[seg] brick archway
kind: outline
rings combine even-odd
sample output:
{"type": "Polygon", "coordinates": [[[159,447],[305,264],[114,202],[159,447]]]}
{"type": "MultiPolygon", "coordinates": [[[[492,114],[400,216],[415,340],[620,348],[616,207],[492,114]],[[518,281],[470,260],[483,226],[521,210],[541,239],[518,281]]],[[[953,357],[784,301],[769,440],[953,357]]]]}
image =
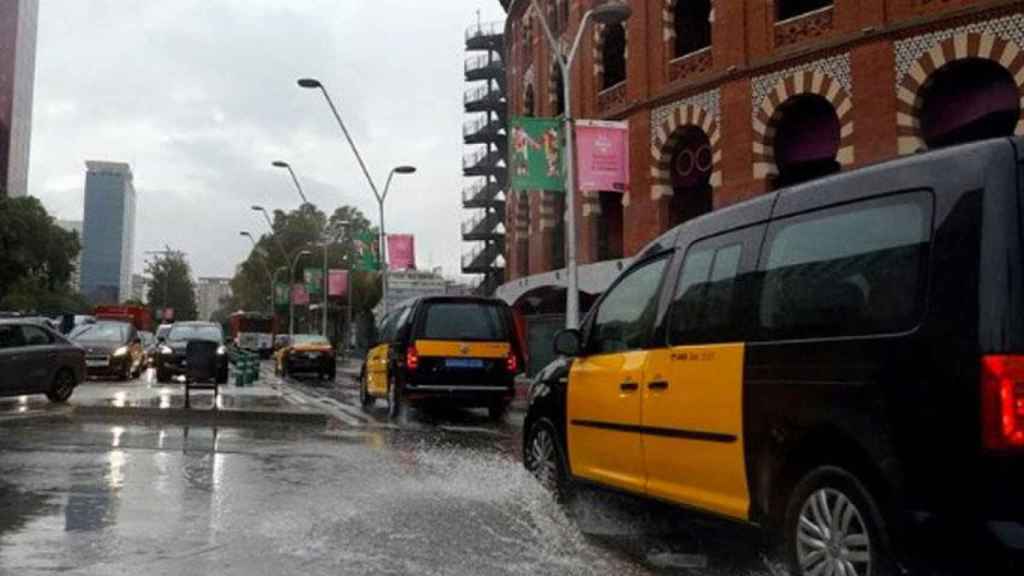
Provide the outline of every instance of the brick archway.
{"type": "Polygon", "coordinates": [[[779,174],[775,160],[775,131],[780,106],[792,97],[803,94],[814,94],[822,97],[832,105],[840,122],[840,141],[836,161],[843,167],[854,163],[853,132],[854,128],[851,96],[840,83],[828,75],[816,70],[795,73],[780,80],[764,98],[755,114],[753,125],[754,132],[753,155],[753,175],[756,180],[779,174]]]}
{"type": "MultiPolygon", "coordinates": [[[[923,103],[924,89],[931,74],[950,62],[972,58],[992,60],[1007,70],[1014,79],[1020,93],[1024,96],[1024,51],[1014,42],[991,34],[970,32],[955,35],[936,44],[917,59],[897,85],[897,109],[898,153],[911,154],[926,147],[921,131],[919,114],[923,103]]],[[[1024,135],[1024,107],[1015,129],[1017,135],[1024,135]]]]}
{"type": "Polygon", "coordinates": [[[701,129],[708,138],[712,152],[712,163],[710,185],[714,191],[722,185],[722,151],[720,145],[720,132],[717,122],[705,109],[696,105],[686,104],[675,108],[666,120],[656,129],[652,151],[653,160],[651,172],[652,180],[651,195],[654,200],[664,197],[671,197],[674,193],[670,172],[673,151],[684,128],[692,126],[701,129]]]}

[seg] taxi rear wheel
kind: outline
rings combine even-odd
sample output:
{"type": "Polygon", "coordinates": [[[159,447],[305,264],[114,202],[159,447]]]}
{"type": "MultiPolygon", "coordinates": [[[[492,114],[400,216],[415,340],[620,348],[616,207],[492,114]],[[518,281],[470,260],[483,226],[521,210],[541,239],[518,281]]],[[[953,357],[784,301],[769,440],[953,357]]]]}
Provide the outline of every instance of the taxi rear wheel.
{"type": "Polygon", "coordinates": [[[388,414],[389,418],[396,419],[400,417],[402,410],[402,397],[400,387],[393,377],[389,378],[388,393],[388,414]]]}
{"type": "Polygon", "coordinates": [[[359,385],[359,391],[360,403],[363,408],[367,409],[371,407],[375,404],[376,400],[374,397],[369,394],[367,386],[368,386],[365,372],[360,374],[359,385]]]}

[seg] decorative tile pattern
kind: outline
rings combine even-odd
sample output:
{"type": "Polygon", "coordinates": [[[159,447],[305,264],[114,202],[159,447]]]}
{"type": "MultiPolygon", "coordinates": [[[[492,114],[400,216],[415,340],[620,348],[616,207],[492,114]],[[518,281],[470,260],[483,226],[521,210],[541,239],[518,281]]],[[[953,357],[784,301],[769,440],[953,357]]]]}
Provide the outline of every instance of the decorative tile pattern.
{"type": "Polygon", "coordinates": [[[896,81],[898,85],[913,63],[917,61],[924,54],[942,41],[963,33],[984,33],[1016,43],[1018,47],[1024,48],[1024,15],[1019,13],[1000,18],[984,21],[973,22],[962,26],[936,31],[894,42],[896,65],[896,81]]]}
{"type": "Polygon", "coordinates": [[[752,116],[756,118],[759,107],[770,91],[774,90],[779,81],[787,77],[792,76],[798,72],[811,71],[817,71],[829,77],[852,95],[852,77],[848,52],[823,59],[809,62],[752,79],[753,105],[752,116]]]}
{"type": "Polygon", "coordinates": [[[702,73],[711,69],[713,65],[713,58],[710,48],[706,48],[701,50],[670,61],[669,66],[669,81],[672,82],[680,80],[690,76],[702,73]]]}
{"type": "Polygon", "coordinates": [[[603,113],[625,103],[626,101],[626,82],[624,81],[612,87],[598,93],[598,110],[603,113]]]}
{"type": "Polygon", "coordinates": [[[652,165],[651,170],[652,182],[651,195],[654,200],[673,195],[670,172],[671,156],[684,127],[693,126],[700,128],[707,136],[712,149],[712,163],[710,185],[714,188],[721,186],[722,180],[721,164],[722,154],[719,126],[720,112],[720,91],[716,89],[692,96],[654,110],[652,115],[651,136],[652,165]]]}
{"type": "MultiPolygon", "coordinates": [[[[931,74],[949,62],[967,58],[982,58],[994,61],[1006,68],[1017,84],[1019,93],[1024,94],[1024,14],[1019,13],[1008,16],[927,33],[895,42],[896,66],[898,149],[899,154],[909,154],[925,148],[926,144],[921,136],[919,116],[924,89],[931,74]]],[[[1014,131],[1019,135],[1024,134],[1024,109],[1014,131]]]]}
{"type": "Polygon", "coordinates": [[[774,24],[775,48],[780,48],[822,36],[833,29],[833,8],[831,6],[774,24]]]}

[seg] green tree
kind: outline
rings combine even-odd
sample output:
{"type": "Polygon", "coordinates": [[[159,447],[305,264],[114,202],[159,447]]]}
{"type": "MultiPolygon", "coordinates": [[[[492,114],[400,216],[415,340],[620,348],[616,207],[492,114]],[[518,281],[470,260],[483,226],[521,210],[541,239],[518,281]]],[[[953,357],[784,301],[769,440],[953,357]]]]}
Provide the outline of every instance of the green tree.
{"type": "Polygon", "coordinates": [[[60,312],[57,308],[64,305],[78,309],[81,298],[73,294],[69,288],[69,281],[81,246],[76,233],[62,230],[46,211],[39,200],[33,197],[8,198],[0,193],[0,307],[41,313],[45,309],[60,312]]]}
{"type": "MultiPolygon", "coordinates": [[[[300,208],[290,211],[274,211],[273,232],[263,235],[249,255],[237,268],[232,283],[233,296],[228,309],[237,310],[262,311],[267,310],[271,287],[271,279],[274,275],[280,282],[288,282],[291,271],[291,258],[302,250],[309,250],[313,255],[304,257],[297,267],[292,282],[301,282],[303,267],[322,266],[322,254],[321,229],[328,241],[328,267],[334,269],[352,269],[357,258],[357,249],[353,238],[366,231],[377,233],[366,217],[354,206],[341,206],[329,217],[313,204],[305,204],[300,208]]],[[[370,310],[380,299],[380,274],[359,272],[354,275],[355,298],[353,302],[357,310],[370,310]]]]}
{"type": "Polygon", "coordinates": [[[149,263],[146,272],[152,279],[148,288],[148,301],[157,309],[170,308],[174,310],[174,320],[179,321],[188,321],[197,319],[197,306],[192,277],[191,269],[184,255],[179,252],[168,252],[161,258],[149,263]]]}

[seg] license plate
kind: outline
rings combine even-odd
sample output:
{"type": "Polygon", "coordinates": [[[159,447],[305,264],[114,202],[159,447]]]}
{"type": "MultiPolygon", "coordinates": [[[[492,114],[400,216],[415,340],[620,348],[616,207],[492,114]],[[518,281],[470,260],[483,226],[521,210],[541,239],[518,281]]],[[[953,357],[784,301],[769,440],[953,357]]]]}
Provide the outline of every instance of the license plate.
{"type": "Polygon", "coordinates": [[[94,360],[86,360],[86,366],[90,368],[101,368],[109,366],[109,360],[101,360],[98,359],[94,360]]]}
{"type": "Polygon", "coordinates": [[[462,369],[469,368],[484,368],[484,361],[480,359],[447,359],[445,363],[446,367],[451,368],[458,368],[462,369]]]}
{"type": "Polygon", "coordinates": [[[313,352],[309,352],[304,356],[309,359],[316,359],[319,357],[319,353],[313,352]]]}

